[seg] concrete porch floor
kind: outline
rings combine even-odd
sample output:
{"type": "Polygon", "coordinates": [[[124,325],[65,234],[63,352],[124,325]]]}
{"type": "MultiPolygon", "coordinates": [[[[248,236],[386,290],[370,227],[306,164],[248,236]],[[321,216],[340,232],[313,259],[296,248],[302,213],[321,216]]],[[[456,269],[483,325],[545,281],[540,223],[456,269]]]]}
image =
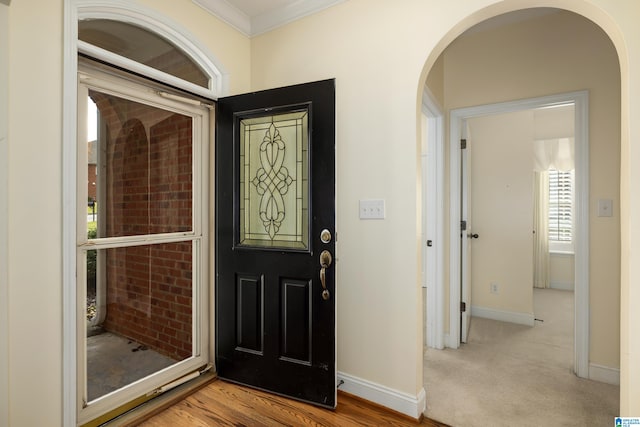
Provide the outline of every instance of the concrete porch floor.
{"type": "Polygon", "coordinates": [[[165,368],[178,362],[156,352],[137,342],[109,332],[104,332],[87,338],[87,384],[88,400],[91,401],[165,368]]]}

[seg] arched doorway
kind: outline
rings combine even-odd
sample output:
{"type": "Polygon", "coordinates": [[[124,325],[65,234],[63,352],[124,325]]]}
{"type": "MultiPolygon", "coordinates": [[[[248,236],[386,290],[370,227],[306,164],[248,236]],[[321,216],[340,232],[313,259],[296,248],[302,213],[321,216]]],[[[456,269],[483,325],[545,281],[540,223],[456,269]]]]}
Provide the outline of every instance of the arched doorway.
{"type": "MultiPolygon", "coordinates": [[[[592,327],[591,334],[589,332],[589,322],[599,324],[608,323],[602,318],[598,318],[599,309],[598,304],[604,302],[600,299],[594,303],[593,293],[600,295],[600,294],[609,290],[609,282],[605,283],[596,278],[591,281],[592,289],[591,305],[589,302],[589,283],[588,278],[577,280],[582,280],[581,285],[587,285],[581,289],[580,301],[583,305],[577,314],[576,322],[582,322],[576,324],[583,327],[583,338],[586,340],[576,344],[581,345],[585,352],[584,360],[585,364],[582,370],[579,374],[583,376],[606,381],[617,381],[618,369],[617,361],[618,357],[617,351],[608,356],[604,357],[609,365],[604,365],[610,368],[603,376],[608,378],[602,378],[601,365],[594,360],[600,357],[602,359],[602,355],[594,354],[593,345],[591,349],[591,355],[588,351],[588,342],[589,338],[599,340],[598,333],[592,332],[599,327],[592,327]],[[607,376],[613,374],[610,378],[607,376]]],[[[609,260],[607,264],[603,264],[594,267],[593,261],[602,257],[598,253],[598,249],[594,248],[589,253],[585,260],[584,268],[587,274],[604,270],[615,271],[614,277],[610,279],[616,283],[620,283],[620,276],[616,270],[620,260],[609,260]],[[586,259],[591,258],[591,267],[589,268],[586,259]]],[[[493,95],[499,97],[501,101],[508,101],[528,97],[534,93],[519,93],[513,89],[516,85],[512,86],[507,76],[495,73],[501,80],[501,89],[497,91],[495,86],[491,87],[494,91],[493,95]],[[513,97],[508,97],[513,93],[513,97]]],[[[484,104],[486,100],[479,94],[483,90],[479,90],[469,96],[466,103],[455,105],[455,102],[444,102],[446,112],[458,107],[484,104]]],[[[496,59],[492,57],[483,57],[481,52],[474,58],[479,66],[475,68],[466,68],[465,71],[471,74],[483,73],[481,61],[491,61],[496,59]]],[[[608,147],[616,151],[609,162],[613,162],[613,166],[609,167],[608,173],[618,176],[617,163],[620,153],[616,148],[616,144],[608,147]]],[[[620,236],[618,226],[614,226],[614,230],[615,239],[607,243],[610,251],[616,252],[619,245],[620,236]]],[[[605,343],[601,341],[595,347],[606,346],[612,347],[615,349],[619,348],[619,341],[617,341],[618,331],[614,324],[614,330],[609,329],[611,335],[616,336],[614,343],[605,343]]],[[[599,186],[598,181],[604,179],[601,172],[596,171],[591,174],[590,182],[594,185],[599,186]],[[598,176],[599,172],[602,175],[598,176]]],[[[603,221],[592,211],[586,213],[586,217],[590,217],[590,223],[593,231],[594,224],[598,224],[598,221],[603,221]]],[[[602,119],[599,113],[593,111],[601,111],[598,106],[592,105],[591,114],[599,114],[591,122],[592,127],[596,126],[596,122],[602,119]]],[[[610,107],[616,109],[620,104],[620,100],[619,96],[620,90],[619,85],[614,91],[618,96],[616,100],[611,100],[610,107]]],[[[454,93],[454,97],[458,95],[458,100],[464,99],[461,93],[465,91],[470,92],[469,87],[462,85],[458,85],[459,93],[454,93]]],[[[613,182],[609,190],[615,199],[618,192],[618,182],[613,182]]],[[[619,136],[620,122],[620,118],[618,117],[609,129],[613,129],[619,136]]],[[[615,300],[609,301],[610,305],[606,310],[618,311],[619,306],[615,300]]],[[[607,58],[611,58],[611,52],[615,58],[616,66],[618,59],[615,50],[611,44],[607,58]]],[[[595,153],[599,152],[598,145],[599,143],[594,139],[595,146],[591,150],[591,157],[595,153]]],[[[547,87],[547,91],[545,94],[562,92],[556,88],[554,89],[547,87]]],[[[454,66],[458,66],[458,70],[461,70],[460,66],[462,62],[449,61],[449,65],[454,66]]],[[[455,235],[454,228],[458,226],[452,221],[451,229],[449,235],[455,235]]],[[[596,164],[596,168],[600,165],[606,164],[612,165],[599,156],[599,161],[604,163],[596,164]]],[[[527,79],[517,72],[518,68],[515,66],[513,71],[515,75],[519,75],[519,79],[527,79]]],[[[592,203],[594,198],[605,198],[601,193],[598,197],[591,192],[592,203]]],[[[557,40],[553,35],[549,35],[549,40],[557,40]]],[[[615,72],[619,78],[620,71],[617,67],[615,72]]],[[[619,294],[619,289],[616,285],[614,293],[619,294]]],[[[451,308],[455,303],[452,297],[451,302],[451,308]]],[[[536,82],[530,85],[536,87],[536,82]]],[[[487,284],[487,295],[489,292],[489,288],[487,284]]],[[[452,200],[458,196],[453,195],[452,200]]],[[[458,71],[459,75],[463,71],[458,71]]],[[[593,92],[598,92],[594,88],[593,92]]],[[[450,325],[455,322],[450,321],[450,325]]],[[[483,12],[487,12],[486,8],[483,12]]],[[[455,92],[454,88],[451,92],[455,92]]]]}

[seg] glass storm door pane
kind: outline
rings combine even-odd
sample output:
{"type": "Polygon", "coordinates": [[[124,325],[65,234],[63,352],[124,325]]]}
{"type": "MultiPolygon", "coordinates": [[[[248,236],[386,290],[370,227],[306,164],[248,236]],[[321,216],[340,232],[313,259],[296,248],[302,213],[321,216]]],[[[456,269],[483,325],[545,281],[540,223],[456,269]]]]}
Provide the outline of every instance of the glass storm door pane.
{"type": "Polygon", "coordinates": [[[203,232],[201,211],[194,211],[207,204],[201,171],[206,170],[208,117],[208,109],[165,99],[131,84],[123,85],[117,80],[97,75],[90,85],[81,82],[78,89],[83,100],[79,120],[88,125],[78,127],[84,134],[79,138],[78,159],[77,277],[78,281],[78,364],[79,422],[83,424],[112,411],[122,411],[132,402],[151,397],[155,390],[203,367],[208,362],[207,326],[203,321],[207,315],[206,267],[203,263],[207,252],[206,236],[203,232]],[[203,194],[204,202],[195,199],[195,193],[203,194]]]}
{"type": "Polygon", "coordinates": [[[239,215],[238,246],[302,250],[309,250],[309,135],[308,110],[241,118],[239,124],[239,215]]]}
{"type": "Polygon", "coordinates": [[[209,87],[209,79],[196,63],[171,43],[165,39],[140,27],[126,23],[107,19],[86,19],[78,22],[78,38],[85,42],[174,76],[205,88],[209,87]]]}
{"type": "Polygon", "coordinates": [[[90,402],[188,358],[194,354],[192,333],[193,327],[193,242],[180,242],[87,251],[93,253],[104,263],[101,287],[106,289],[106,300],[104,306],[86,315],[89,321],[99,313],[102,318],[99,326],[89,330],[86,347],[86,375],[87,397],[90,402]]]}
{"type": "Polygon", "coordinates": [[[191,117],[96,91],[89,90],[89,98],[96,106],[100,117],[96,141],[88,141],[88,232],[90,238],[116,237],[177,232],[188,232],[193,230],[193,166],[192,151],[193,121],[191,117]]]}

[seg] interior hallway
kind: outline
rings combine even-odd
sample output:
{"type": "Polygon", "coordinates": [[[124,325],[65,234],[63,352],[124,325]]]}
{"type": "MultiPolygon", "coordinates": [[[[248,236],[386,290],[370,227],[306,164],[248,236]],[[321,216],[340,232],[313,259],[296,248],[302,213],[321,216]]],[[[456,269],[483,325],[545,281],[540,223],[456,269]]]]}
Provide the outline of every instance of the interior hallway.
{"type": "Polygon", "coordinates": [[[599,426],[613,425],[613,419],[619,412],[619,387],[576,377],[572,372],[573,356],[573,292],[545,289],[534,289],[534,311],[536,319],[542,319],[532,327],[478,318],[472,318],[468,343],[455,350],[424,349],[424,382],[427,395],[427,409],[424,416],[455,426],[539,426],[562,425],[599,426]]]}

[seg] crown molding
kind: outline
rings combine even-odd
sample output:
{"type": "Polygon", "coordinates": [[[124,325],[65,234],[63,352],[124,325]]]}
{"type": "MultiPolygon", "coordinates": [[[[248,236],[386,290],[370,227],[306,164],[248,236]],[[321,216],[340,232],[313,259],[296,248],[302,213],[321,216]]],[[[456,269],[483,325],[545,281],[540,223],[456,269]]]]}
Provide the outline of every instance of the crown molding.
{"type": "Polygon", "coordinates": [[[252,36],[262,34],[302,18],[316,13],[345,1],[346,0],[300,0],[285,6],[257,16],[252,18],[251,23],[252,36]]]}
{"type": "Polygon", "coordinates": [[[191,0],[196,4],[233,27],[245,35],[251,37],[251,18],[243,12],[230,4],[224,0],[191,0]]]}
{"type": "Polygon", "coordinates": [[[345,1],[347,0],[299,0],[281,7],[253,16],[248,15],[225,0],[191,0],[196,4],[227,23],[248,37],[256,36],[272,30],[304,17],[308,16],[345,1]]]}

